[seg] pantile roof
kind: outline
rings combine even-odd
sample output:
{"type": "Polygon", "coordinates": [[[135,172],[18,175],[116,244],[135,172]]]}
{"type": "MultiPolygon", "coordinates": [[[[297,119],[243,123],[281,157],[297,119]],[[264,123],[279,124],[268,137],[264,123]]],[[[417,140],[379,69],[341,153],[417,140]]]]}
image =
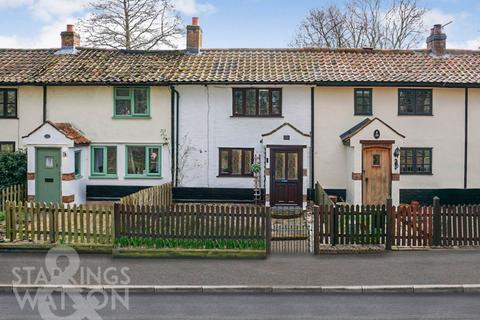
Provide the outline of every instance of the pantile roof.
{"type": "Polygon", "coordinates": [[[199,55],[190,55],[180,51],[134,51],[86,48],[79,47],[76,54],[56,54],[59,49],[0,49],[0,84],[161,84],[204,83],[263,83],[328,85],[345,84],[389,84],[451,86],[480,86],[480,51],[448,50],[446,56],[433,56],[426,50],[328,49],[203,49],[199,55]]]}

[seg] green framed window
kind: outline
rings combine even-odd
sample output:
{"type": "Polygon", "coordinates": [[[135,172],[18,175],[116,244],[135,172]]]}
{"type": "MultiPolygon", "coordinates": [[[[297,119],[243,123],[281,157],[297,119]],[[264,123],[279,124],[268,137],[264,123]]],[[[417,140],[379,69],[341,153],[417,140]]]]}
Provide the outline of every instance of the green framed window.
{"type": "Polygon", "coordinates": [[[116,177],[117,173],[117,146],[92,146],[91,149],[91,176],[110,177],[116,177]]]}
{"type": "Polygon", "coordinates": [[[114,87],[114,117],[127,117],[125,118],[134,117],[150,117],[150,91],[148,87],[114,87]]]}
{"type": "Polygon", "coordinates": [[[146,146],[136,145],[134,146],[126,146],[126,177],[161,177],[161,146],[146,146]]]}
{"type": "Polygon", "coordinates": [[[368,88],[367,89],[361,88],[356,88],[358,89],[354,89],[354,115],[372,115],[372,89],[368,88]]]}
{"type": "Polygon", "coordinates": [[[398,102],[398,115],[432,115],[433,104],[432,89],[399,89],[398,102]]]}
{"type": "Polygon", "coordinates": [[[413,174],[420,175],[424,174],[428,175],[432,174],[432,148],[401,148],[400,161],[400,170],[401,174],[413,174]]]}
{"type": "Polygon", "coordinates": [[[81,167],[81,158],[82,152],[79,150],[74,152],[74,170],[75,176],[76,178],[80,178],[82,176],[81,167]]]}

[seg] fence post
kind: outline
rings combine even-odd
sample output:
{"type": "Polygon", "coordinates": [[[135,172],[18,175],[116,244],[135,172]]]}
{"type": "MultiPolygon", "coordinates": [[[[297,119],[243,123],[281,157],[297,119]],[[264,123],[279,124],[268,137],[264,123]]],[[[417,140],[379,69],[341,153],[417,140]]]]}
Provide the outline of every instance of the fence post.
{"type": "MultiPolygon", "coordinates": [[[[51,203],[47,205],[44,207],[48,208],[49,222],[50,238],[50,242],[52,243],[55,243],[56,239],[54,227],[55,225],[55,205],[51,203]]],[[[28,203],[26,203],[25,210],[27,210],[28,203]]]]}
{"type": "Polygon", "coordinates": [[[438,197],[434,197],[433,200],[433,246],[441,246],[441,213],[440,200],[438,197]]]}
{"type": "Polygon", "coordinates": [[[120,229],[121,231],[120,224],[120,208],[121,204],[119,203],[114,203],[113,220],[113,242],[115,245],[116,239],[120,238],[120,229]]]}
{"type": "Polygon", "coordinates": [[[331,229],[330,227],[331,233],[331,245],[334,246],[337,244],[338,240],[338,229],[337,212],[338,208],[337,205],[334,205],[333,207],[331,221],[331,229]]]}
{"type": "Polygon", "coordinates": [[[319,235],[319,229],[320,225],[319,216],[319,206],[315,205],[314,208],[313,213],[314,211],[313,220],[314,225],[313,229],[314,253],[316,255],[320,254],[319,253],[319,240],[320,242],[319,235]]]}
{"type": "Polygon", "coordinates": [[[393,218],[394,220],[393,214],[393,210],[392,199],[388,198],[386,202],[386,244],[385,246],[386,250],[392,250],[393,236],[393,227],[394,223],[393,218]]]}
{"type": "Polygon", "coordinates": [[[272,229],[271,212],[271,208],[267,206],[266,211],[265,223],[266,225],[266,248],[267,254],[270,254],[271,252],[271,247],[272,229]]]}

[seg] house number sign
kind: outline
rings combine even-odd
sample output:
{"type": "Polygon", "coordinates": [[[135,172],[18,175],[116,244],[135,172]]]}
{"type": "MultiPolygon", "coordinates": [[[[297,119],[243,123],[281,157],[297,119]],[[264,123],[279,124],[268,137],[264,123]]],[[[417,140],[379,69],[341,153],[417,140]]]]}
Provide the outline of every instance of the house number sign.
{"type": "Polygon", "coordinates": [[[379,139],[380,137],[380,131],[377,129],[376,129],[373,134],[373,135],[375,139],[379,139]]]}

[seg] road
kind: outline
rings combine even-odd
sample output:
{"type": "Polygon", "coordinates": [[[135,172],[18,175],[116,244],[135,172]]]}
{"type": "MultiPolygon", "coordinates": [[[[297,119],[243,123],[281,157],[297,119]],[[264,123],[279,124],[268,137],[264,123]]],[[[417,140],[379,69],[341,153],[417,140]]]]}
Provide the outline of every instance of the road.
{"type": "MultiPolygon", "coordinates": [[[[130,285],[296,285],[300,286],[311,285],[401,285],[424,284],[480,284],[480,250],[460,250],[445,250],[390,252],[379,254],[356,254],[311,256],[307,255],[274,255],[264,260],[168,259],[113,259],[110,255],[80,254],[80,266],[95,270],[105,270],[110,267],[120,268],[129,267],[130,285]]],[[[21,266],[38,268],[45,266],[45,254],[9,253],[0,253],[0,283],[11,283],[13,279],[12,268],[21,266]]]]}
{"type": "MultiPolygon", "coordinates": [[[[117,306],[112,312],[110,305],[98,313],[102,319],[173,319],[184,320],[217,319],[221,320],[238,319],[305,319],[392,320],[446,319],[450,320],[467,319],[476,320],[480,319],[480,295],[459,294],[455,295],[421,295],[417,294],[403,295],[392,294],[386,295],[357,295],[353,294],[341,295],[304,295],[300,294],[292,295],[285,294],[236,295],[232,294],[222,295],[135,295],[131,294],[128,309],[123,306],[117,306]]],[[[38,310],[33,310],[28,307],[22,311],[17,304],[15,296],[6,294],[0,294],[0,319],[40,319],[38,310]]],[[[56,315],[69,315],[72,309],[68,297],[64,312],[57,311],[56,315]]],[[[61,297],[55,296],[54,300],[59,303],[61,297]]]]}

